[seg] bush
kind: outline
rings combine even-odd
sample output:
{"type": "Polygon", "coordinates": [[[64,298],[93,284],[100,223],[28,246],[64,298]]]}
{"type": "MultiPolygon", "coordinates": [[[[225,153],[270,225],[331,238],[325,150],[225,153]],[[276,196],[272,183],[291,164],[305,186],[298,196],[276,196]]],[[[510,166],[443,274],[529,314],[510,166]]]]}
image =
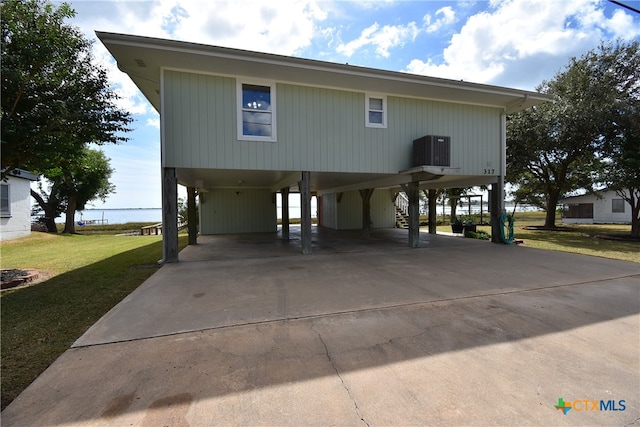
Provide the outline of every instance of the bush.
{"type": "Polygon", "coordinates": [[[468,238],[473,238],[483,240],[490,240],[491,236],[487,233],[483,231],[475,231],[477,232],[471,231],[465,231],[464,236],[468,238]]]}

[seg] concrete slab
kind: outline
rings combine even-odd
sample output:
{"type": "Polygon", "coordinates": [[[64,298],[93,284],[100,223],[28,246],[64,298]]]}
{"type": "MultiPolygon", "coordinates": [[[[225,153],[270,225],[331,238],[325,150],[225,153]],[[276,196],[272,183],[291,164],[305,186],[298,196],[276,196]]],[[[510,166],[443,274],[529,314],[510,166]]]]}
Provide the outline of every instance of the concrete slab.
{"type": "Polygon", "coordinates": [[[376,232],[380,244],[358,244],[358,236],[346,234],[344,246],[338,234],[325,241],[319,236],[313,256],[297,255],[295,245],[258,235],[254,247],[247,236],[201,239],[202,244],[182,251],[180,264],[166,265],[98,322],[2,413],[3,426],[72,425],[388,425],[629,425],[640,421],[640,264],[428,235],[419,250],[406,248],[405,231],[376,232]],[[564,401],[593,400],[614,401],[618,410],[584,411],[580,402],[566,415],[554,407],[562,396],[564,401]]]}

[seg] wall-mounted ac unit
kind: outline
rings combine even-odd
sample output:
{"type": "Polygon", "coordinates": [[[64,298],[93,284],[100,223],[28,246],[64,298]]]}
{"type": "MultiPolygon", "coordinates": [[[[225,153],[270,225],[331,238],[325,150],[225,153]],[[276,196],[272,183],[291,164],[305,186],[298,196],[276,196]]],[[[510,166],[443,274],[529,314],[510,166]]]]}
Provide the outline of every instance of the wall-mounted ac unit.
{"type": "Polygon", "coordinates": [[[428,166],[450,166],[450,137],[446,136],[441,136],[427,135],[413,141],[413,167],[425,165],[428,166]]]}

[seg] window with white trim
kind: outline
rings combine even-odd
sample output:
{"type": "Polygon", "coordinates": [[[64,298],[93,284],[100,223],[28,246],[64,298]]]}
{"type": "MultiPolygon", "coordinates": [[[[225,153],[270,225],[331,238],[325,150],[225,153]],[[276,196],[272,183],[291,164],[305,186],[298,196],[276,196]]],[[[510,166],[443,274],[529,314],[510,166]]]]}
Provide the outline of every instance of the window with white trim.
{"type": "Polygon", "coordinates": [[[621,198],[614,198],[616,199],[612,199],[612,213],[624,213],[625,211],[625,200],[621,198]]]}
{"type": "Polygon", "coordinates": [[[10,199],[9,188],[9,184],[2,183],[0,186],[0,217],[10,217],[11,215],[10,199]]]}
{"type": "Polygon", "coordinates": [[[365,97],[365,121],[366,127],[387,128],[387,99],[385,95],[381,95],[367,94],[365,97]]]}
{"type": "Polygon", "coordinates": [[[238,107],[238,139],[245,140],[272,141],[276,141],[275,88],[275,83],[260,83],[241,81],[239,79],[237,89],[238,107]]]}

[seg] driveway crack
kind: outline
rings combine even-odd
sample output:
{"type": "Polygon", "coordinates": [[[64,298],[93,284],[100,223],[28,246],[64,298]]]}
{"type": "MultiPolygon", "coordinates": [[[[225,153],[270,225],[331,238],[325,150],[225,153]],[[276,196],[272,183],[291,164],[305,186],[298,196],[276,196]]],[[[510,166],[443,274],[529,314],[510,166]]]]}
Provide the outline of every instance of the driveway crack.
{"type": "Polygon", "coordinates": [[[320,332],[315,331],[318,335],[320,341],[324,347],[326,356],[334,370],[341,382],[342,386],[346,391],[354,406],[357,415],[362,422],[368,427],[371,426],[365,419],[351,391],[338,369],[336,365],[320,332]]]}
{"type": "Polygon", "coordinates": [[[636,422],[640,421],[640,417],[637,418],[624,426],[624,427],[628,427],[632,425],[636,424],[636,422]]]}

